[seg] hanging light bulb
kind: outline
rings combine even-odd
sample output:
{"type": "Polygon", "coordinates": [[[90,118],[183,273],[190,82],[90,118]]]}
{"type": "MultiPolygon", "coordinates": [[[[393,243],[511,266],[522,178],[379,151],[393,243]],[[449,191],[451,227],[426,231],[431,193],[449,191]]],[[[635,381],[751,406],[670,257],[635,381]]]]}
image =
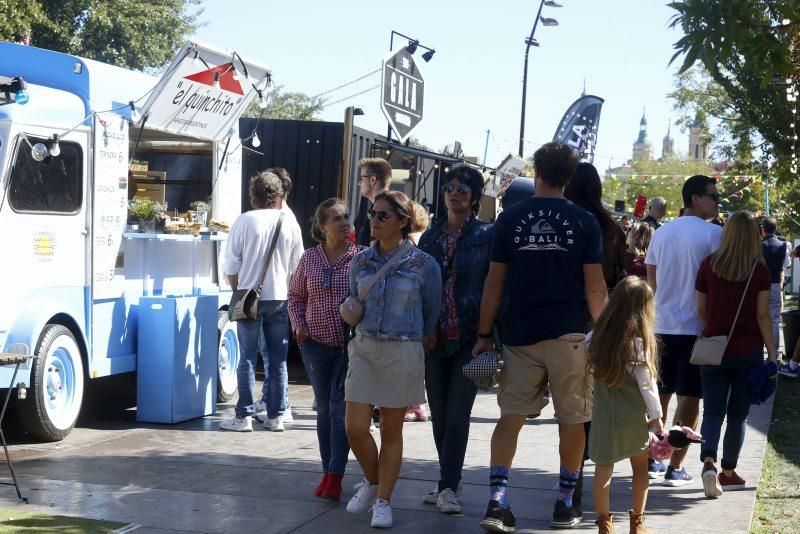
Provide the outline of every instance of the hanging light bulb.
{"type": "Polygon", "coordinates": [[[263,109],[267,107],[267,101],[262,92],[258,90],[258,108],[263,109]]]}
{"type": "Polygon", "coordinates": [[[266,89],[268,90],[272,90],[274,89],[274,85],[272,81],[271,75],[268,74],[266,78],[267,80],[266,89]]]}
{"type": "Polygon", "coordinates": [[[141,113],[137,110],[133,101],[129,101],[130,114],[130,118],[133,123],[137,124],[141,121],[142,117],[141,113]]]}
{"type": "Polygon", "coordinates": [[[251,142],[251,143],[254,148],[258,148],[261,144],[261,142],[256,132],[254,130],[251,142]]]}
{"type": "Polygon", "coordinates": [[[201,60],[199,56],[199,51],[195,49],[194,54],[194,56],[192,60],[194,66],[198,67],[202,65],[201,60]]]}
{"type": "Polygon", "coordinates": [[[60,149],[59,138],[58,134],[53,134],[53,137],[49,147],[49,152],[51,156],[56,157],[60,156],[60,149]]]}
{"type": "Polygon", "coordinates": [[[231,63],[233,72],[234,72],[233,77],[236,81],[241,81],[244,77],[242,74],[236,67],[233,63],[231,63]]]}
{"type": "Polygon", "coordinates": [[[31,156],[35,161],[40,162],[46,158],[48,154],[48,148],[42,143],[35,143],[31,148],[31,156]]]}
{"type": "Polygon", "coordinates": [[[213,87],[216,89],[220,89],[220,76],[219,72],[216,72],[214,75],[213,87]]]}

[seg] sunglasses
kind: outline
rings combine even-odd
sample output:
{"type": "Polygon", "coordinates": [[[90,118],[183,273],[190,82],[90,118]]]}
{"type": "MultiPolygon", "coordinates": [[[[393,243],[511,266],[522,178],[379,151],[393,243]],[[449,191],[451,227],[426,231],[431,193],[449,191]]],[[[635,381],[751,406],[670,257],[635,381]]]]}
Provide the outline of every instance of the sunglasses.
{"type": "Polygon", "coordinates": [[[704,193],[698,196],[707,196],[711,197],[712,200],[716,202],[720,200],[720,196],[718,192],[713,192],[715,193],[704,193]]]}
{"type": "Polygon", "coordinates": [[[376,218],[381,222],[388,220],[392,213],[384,211],[376,211],[372,209],[367,211],[367,216],[370,221],[376,218]]]}
{"type": "Polygon", "coordinates": [[[323,270],[323,288],[331,288],[332,284],[332,275],[333,269],[331,268],[327,268],[323,270]]]}
{"type": "Polygon", "coordinates": [[[441,190],[446,193],[452,193],[456,191],[462,194],[466,194],[470,192],[470,188],[465,184],[460,184],[456,185],[451,182],[444,184],[441,188],[441,190]]]}

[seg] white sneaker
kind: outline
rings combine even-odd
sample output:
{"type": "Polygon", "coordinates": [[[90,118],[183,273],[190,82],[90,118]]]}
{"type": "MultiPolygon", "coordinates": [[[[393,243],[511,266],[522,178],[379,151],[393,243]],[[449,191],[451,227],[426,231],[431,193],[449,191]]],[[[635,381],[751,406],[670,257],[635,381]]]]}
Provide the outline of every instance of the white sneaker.
{"type": "MultiPolygon", "coordinates": [[[[439,496],[438,487],[436,483],[434,489],[426,494],[423,498],[423,504],[429,504],[434,505],[438,504],[438,494],[439,496]]],[[[455,497],[461,497],[463,493],[463,485],[460,481],[455,492],[455,497]]]]}
{"type": "Polygon", "coordinates": [[[283,414],[283,423],[291,425],[294,422],[292,413],[291,409],[291,405],[287,405],[287,407],[283,414]]]}
{"type": "Polygon", "coordinates": [[[439,493],[437,499],[437,506],[440,512],[448,514],[456,514],[462,512],[462,507],[456,499],[455,493],[449,488],[446,488],[439,493]]]}
{"type": "Polygon", "coordinates": [[[393,522],[392,517],[392,511],[389,503],[382,499],[376,499],[371,509],[373,513],[371,524],[371,527],[376,528],[387,528],[391,527],[393,522]]]}
{"type": "Polygon", "coordinates": [[[243,418],[234,417],[224,421],[220,425],[220,429],[222,430],[240,432],[253,432],[252,423],[252,419],[250,416],[246,416],[243,418]]]}
{"type": "Polygon", "coordinates": [[[252,414],[257,414],[262,413],[267,411],[267,403],[263,397],[251,406],[252,414]]]}
{"type": "Polygon", "coordinates": [[[270,418],[265,416],[262,420],[263,422],[263,427],[268,430],[275,432],[283,432],[285,429],[284,423],[283,416],[278,416],[275,418],[270,418]]]}
{"type": "Polygon", "coordinates": [[[362,513],[368,510],[372,505],[377,497],[378,489],[378,484],[371,485],[365,478],[359,486],[358,484],[358,490],[348,503],[346,508],[347,512],[355,514],[362,513]]]}

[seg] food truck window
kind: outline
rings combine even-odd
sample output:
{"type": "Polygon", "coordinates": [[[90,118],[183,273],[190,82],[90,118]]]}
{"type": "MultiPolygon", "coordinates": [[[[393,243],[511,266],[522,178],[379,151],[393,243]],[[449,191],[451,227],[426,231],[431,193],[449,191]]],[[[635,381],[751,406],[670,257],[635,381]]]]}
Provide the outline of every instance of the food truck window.
{"type": "MultiPolygon", "coordinates": [[[[13,210],[19,212],[42,212],[72,214],[79,212],[82,202],[82,152],[79,144],[63,141],[59,142],[61,154],[55,157],[49,155],[42,161],[35,161],[27,144],[22,140],[18,146],[16,158],[12,169],[9,187],[9,203],[13,210]]],[[[48,140],[29,137],[29,141],[33,144],[41,142],[47,144],[48,140]]]]}

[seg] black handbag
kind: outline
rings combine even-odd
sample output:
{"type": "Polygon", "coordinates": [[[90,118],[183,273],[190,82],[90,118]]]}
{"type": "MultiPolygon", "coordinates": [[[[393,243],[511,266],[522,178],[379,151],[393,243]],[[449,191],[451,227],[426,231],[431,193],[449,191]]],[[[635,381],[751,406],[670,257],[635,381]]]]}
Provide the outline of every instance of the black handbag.
{"type": "Polygon", "coordinates": [[[258,314],[258,305],[260,300],[260,296],[267,270],[269,265],[281,230],[284,213],[281,211],[260,278],[261,280],[257,289],[235,289],[232,293],[228,309],[229,321],[251,321],[256,319],[258,314]]]}

